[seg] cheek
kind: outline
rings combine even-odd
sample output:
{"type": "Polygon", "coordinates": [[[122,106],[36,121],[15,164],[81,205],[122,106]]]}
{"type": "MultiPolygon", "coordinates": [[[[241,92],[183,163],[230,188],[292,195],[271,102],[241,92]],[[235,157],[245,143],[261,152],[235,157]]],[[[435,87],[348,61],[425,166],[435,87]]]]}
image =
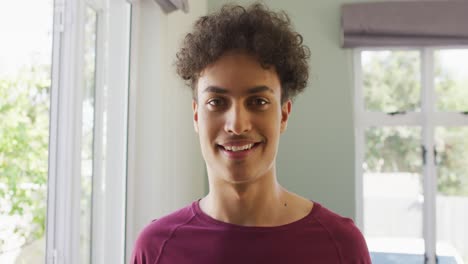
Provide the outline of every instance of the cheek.
{"type": "Polygon", "coordinates": [[[211,113],[207,111],[200,111],[199,116],[198,127],[200,135],[206,137],[211,137],[215,136],[216,132],[219,128],[220,118],[215,116],[211,113]]]}
{"type": "Polygon", "coordinates": [[[274,133],[278,132],[279,134],[279,130],[281,126],[281,120],[282,118],[281,113],[281,109],[277,108],[278,109],[273,109],[265,115],[261,117],[262,126],[269,131],[271,132],[269,133],[274,133]]]}
{"type": "Polygon", "coordinates": [[[274,115],[272,115],[268,117],[259,118],[259,119],[256,123],[256,128],[257,132],[263,136],[270,144],[275,142],[278,141],[280,134],[280,118],[274,115]]]}

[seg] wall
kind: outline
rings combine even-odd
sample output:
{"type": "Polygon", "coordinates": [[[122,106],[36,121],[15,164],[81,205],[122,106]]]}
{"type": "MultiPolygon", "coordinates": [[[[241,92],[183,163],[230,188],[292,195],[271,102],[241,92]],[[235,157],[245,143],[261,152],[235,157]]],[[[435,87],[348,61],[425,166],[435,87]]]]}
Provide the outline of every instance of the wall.
{"type": "Polygon", "coordinates": [[[139,231],[152,220],[187,204],[205,194],[205,171],[197,137],[193,129],[190,91],[176,75],[173,64],[178,44],[191,27],[195,19],[206,13],[206,0],[197,0],[197,5],[191,5],[189,15],[179,11],[165,15],[154,0],[143,0],[134,2],[132,12],[133,19],[132,32],[131,76],[129,135],[129,158],[127,192],[127,262],[136,237],[139,231]]]}

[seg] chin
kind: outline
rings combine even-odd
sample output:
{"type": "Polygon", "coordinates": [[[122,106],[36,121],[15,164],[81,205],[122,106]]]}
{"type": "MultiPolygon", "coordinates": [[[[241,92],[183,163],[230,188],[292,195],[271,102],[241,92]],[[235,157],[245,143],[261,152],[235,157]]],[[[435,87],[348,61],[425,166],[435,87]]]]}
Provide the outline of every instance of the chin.
{"type": "Polygon", "coordinates": [[[224,180],[232,184],[244,184],[253,182],[259,179],[258,175],[252,173],[244,172],[245,173],[238,172],[232,173],[234,172],[230,172],[223,174],[224,176],[224,180]]]}

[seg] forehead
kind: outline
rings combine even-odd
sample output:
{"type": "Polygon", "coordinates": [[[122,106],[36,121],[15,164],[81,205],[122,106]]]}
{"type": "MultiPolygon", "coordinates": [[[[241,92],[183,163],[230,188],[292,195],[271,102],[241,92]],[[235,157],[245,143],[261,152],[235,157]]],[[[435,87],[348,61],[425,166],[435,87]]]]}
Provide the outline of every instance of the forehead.
{"type": "Polygon", "coordinates": [[[267,68],[263,68],[256,58],[245,53],[237,52],[229,52],[222,56],[215,62],[206,67],[200,74],[197,84],[198,95],[208,87],[212,86],[216,87],[220,87],[232,93],[237,93],[248,92],[252,88],[265,86],[269,88],[275,93],[280,93],[280,83],[279,78],[273,66],[267,68]]]}

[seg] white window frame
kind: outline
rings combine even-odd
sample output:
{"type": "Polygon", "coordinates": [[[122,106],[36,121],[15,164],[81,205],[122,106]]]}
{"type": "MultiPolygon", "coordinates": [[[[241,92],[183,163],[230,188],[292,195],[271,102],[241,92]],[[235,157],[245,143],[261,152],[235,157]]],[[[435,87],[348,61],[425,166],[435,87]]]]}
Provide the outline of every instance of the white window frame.
{"type": "Polygon", "coordinates": [[[79,56],[82,52],[82,45],[77,45],[82,35],[77,25],[82,24],[81,17],[74,17],[80,8],[79,1],[56,0],[54,3],[53,50],[52,77],[50,112],[49,169],[48,184],[47,222],[46,249],[46,263],[76,263],[79,258],[79,250],[73,250],[79,246],[79,221],[75,221],[79,218],[79,189],[75,188],[80,185],[81,138],[81,88],[80,69],[83,63],[79,56]]]}
{"type": "MultiPolygon", "coordinates": [[[[354,87],[355,148],[355,167],[356,213],[356,223],[359,228],[364,231],[364,222],[363,171],[362,165],[364,161],[365,153],[365,129],[372,126],[419,126],[422,130],[422,143],[426,150],[430,150],[434,149],[434,131],[437,126],[468,126],[468,116],[455,112],[437,112],[435,108],[435,93],[433,85],[434,75],[433,69],[434,51],[442,49],[468,49],[468,46],[441,46],[437,47],[401,47],[397,48],[389,47],[366,47],[355,49],[353,53],[354,87]],[[421,112],[410,112],[400,115],[389,115],[384,113],[366,112],[365,109],[362,84],[362,72],[361,55],[363,51],[378,51],[380,50],[387,50],[391,51],[400,50],[406,50],[419,51],[420,55],[421,83],[421,112]]],[[[435,159],[433,151],[426,151],[425,159],[427,162],[423,166],[423,191],[424,195],[423,218],[423,236],[425,241],[426,263],[432,264],[436,264],[436,198],[437,190],[436,167],[433,161],[435,159]]]]}
{"type": "Polygon", "coordinates": [[[80,225],[81,153],[82,83],[84,40],[84,25],[86,6],[93,8],[97,13],[96,74],[95,115],[93,155],[92,239],[92,263],[125,263],[125,211],[127,163],[128,82],[129,72],[130,26],[130,4],[124,0],[113,1],[97,0],[54,0],[54,10],[51,102],[50,112],[49,164],[46,245],[46,263],[64,263],[71,264],[80,263],[80,225]]]}
{"type": "Polygon", "coordinates": [[[129,72],[130,76],[129,83],[128,118],[127,165],[126,215],[125,250],[125,261],[127,264],[130,260],[134,243],[133,239],[128,239],[135,237],[137,232],[135,229],[134,217],[129,217],[134,215],[134,207],[131,205],[135,204],[135,194],[137,191],[135,180],[136,158],[136,140],[137,104],[137,89],[138,81],[136,77],[139,70],[139,62],[138,58],[139,54],[138,45],[139,47],[140,25],[140,0],[126,0],[132,5],[131,16],[130,56],[129,61],[130,67],[129,72]]]}
{"type": "Polygon", "coordinates": [[[107,42],[102,42],[102,49],[107,48],[103,53],[103,62],[104,84],[103,91],[105,115],[102,125],[107,126],[105,148],[103,152],[105,156],[103,175],[95,195],[101,194],[101,198],[95,196],[95,201],[100,201],[104,208],[94,208],[93,213],[96,222],[93,226],[93,233],[96,237],[93,258],[93,263],[125,263],[125,243],[126,209],[127,160],[129,79],[130,35],[131,4],[124,0],[117,1],[106,1],[107,5],[104,14],[106,20],[103,27],[107,30],[104,35],[107,42]]]}

